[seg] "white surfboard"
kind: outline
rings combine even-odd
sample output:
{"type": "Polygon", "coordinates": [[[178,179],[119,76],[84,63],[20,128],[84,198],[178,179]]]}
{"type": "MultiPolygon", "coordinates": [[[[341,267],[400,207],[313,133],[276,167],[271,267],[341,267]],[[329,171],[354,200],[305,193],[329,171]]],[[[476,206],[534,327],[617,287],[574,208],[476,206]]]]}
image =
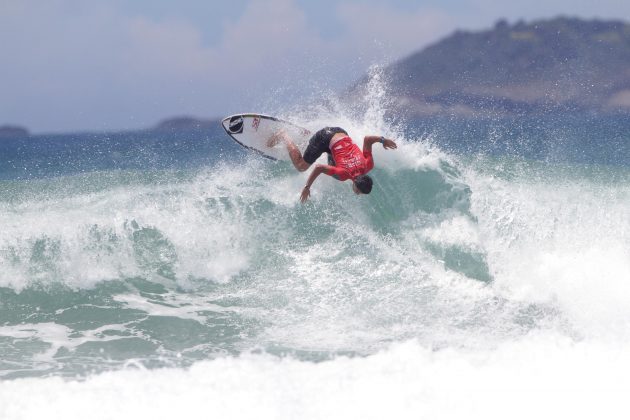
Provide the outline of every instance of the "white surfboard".
{"type": "Polygon", "coordinates": [[[245,148],[252,150],[268,158],[275,160],[290,160],[285,144],[281,142],[272,148],[267,146],[268,139],[275,133],[284,130],[295,143],[300,150],[303,151],[311,135],[310,131],[294,124],[274,117],[258,114],[237,114],[223,118],[222,125],[226,132],[232,139],[245,148]]]}

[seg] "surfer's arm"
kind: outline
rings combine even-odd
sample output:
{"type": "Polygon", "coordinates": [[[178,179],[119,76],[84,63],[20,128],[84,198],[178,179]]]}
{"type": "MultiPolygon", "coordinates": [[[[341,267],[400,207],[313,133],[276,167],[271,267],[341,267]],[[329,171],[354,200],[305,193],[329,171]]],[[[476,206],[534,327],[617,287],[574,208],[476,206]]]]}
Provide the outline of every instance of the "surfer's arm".
{"type": "Polygon", "coordinates": [[[302,203],[306,202],[310,195],[310,188],[316,179],[320,174],[325,172],[328,167],[327,165],[317,164],[308,177],[307,182],[301,193],[301,199],[300,197],[302,203]]]}
{"type": "Polygon", "coordinates": [[[382,143],[384,149],[397,149],[397,144],[392,140],[386,138],[382,136],[377,136],[371,135],[364,137],[363,152],[365,156],[367,153],[372,154],[372,145],[375,143],[382,143]]]}

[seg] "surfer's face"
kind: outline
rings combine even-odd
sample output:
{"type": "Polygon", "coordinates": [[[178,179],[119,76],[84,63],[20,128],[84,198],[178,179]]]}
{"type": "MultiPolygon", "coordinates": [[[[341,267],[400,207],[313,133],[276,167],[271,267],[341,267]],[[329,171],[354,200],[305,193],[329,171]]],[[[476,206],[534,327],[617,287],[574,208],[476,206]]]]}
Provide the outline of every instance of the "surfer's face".
{"type": "Polygon", "coordinates": [[[352,184],[352,188],[355,194],[359,195],[363,193],[358,189],[357,185],[353,182],[352,184]]]}

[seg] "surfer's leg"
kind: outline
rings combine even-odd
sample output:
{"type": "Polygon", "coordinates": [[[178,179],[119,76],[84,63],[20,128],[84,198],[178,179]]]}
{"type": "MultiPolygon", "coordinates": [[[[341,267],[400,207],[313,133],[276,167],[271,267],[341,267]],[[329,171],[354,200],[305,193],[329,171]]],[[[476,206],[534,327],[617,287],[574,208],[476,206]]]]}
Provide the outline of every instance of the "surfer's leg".
{"type": "Polygon", "coordinates": [[[311,165],[311,163],[307,162],[303,157],[301,153],[293,141],[287,137],[286,145],[289,155],[294,166],[298,171],[302,172],[307,170],[311,165]]]}
{"type": "Polygon", "coordinates": [[[299,150],[293,141],[283,129],[273,134],[267,141],[267,147],[273,147],[282,141],[286,145],[289,156],[294,166],[297,170],[301,172],[307,170],[310,166],[310,164],[304,161],[303,157],[299,150]]]}
{"type": "Polygon", "coordinates": [[[323,153],[329,152],[329,144],[331,135],[326,129],[322,129],[317,132],[312,136],[306,149],[303,156],[304,161],[310,165],[314,163],[323,153]]]}

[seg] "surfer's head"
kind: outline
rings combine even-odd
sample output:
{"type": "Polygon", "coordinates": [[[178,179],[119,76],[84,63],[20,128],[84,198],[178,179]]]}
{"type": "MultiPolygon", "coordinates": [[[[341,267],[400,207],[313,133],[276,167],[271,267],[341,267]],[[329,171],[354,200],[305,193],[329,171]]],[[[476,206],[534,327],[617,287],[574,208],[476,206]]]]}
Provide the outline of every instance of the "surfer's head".
{"type": "Polygon", "coordinates": [[[357,194],[368,194],[371,192],[373,183],[372,178],[367,175],[361,175],[356,177],[353,181],[353,191],[357,194]]]}

